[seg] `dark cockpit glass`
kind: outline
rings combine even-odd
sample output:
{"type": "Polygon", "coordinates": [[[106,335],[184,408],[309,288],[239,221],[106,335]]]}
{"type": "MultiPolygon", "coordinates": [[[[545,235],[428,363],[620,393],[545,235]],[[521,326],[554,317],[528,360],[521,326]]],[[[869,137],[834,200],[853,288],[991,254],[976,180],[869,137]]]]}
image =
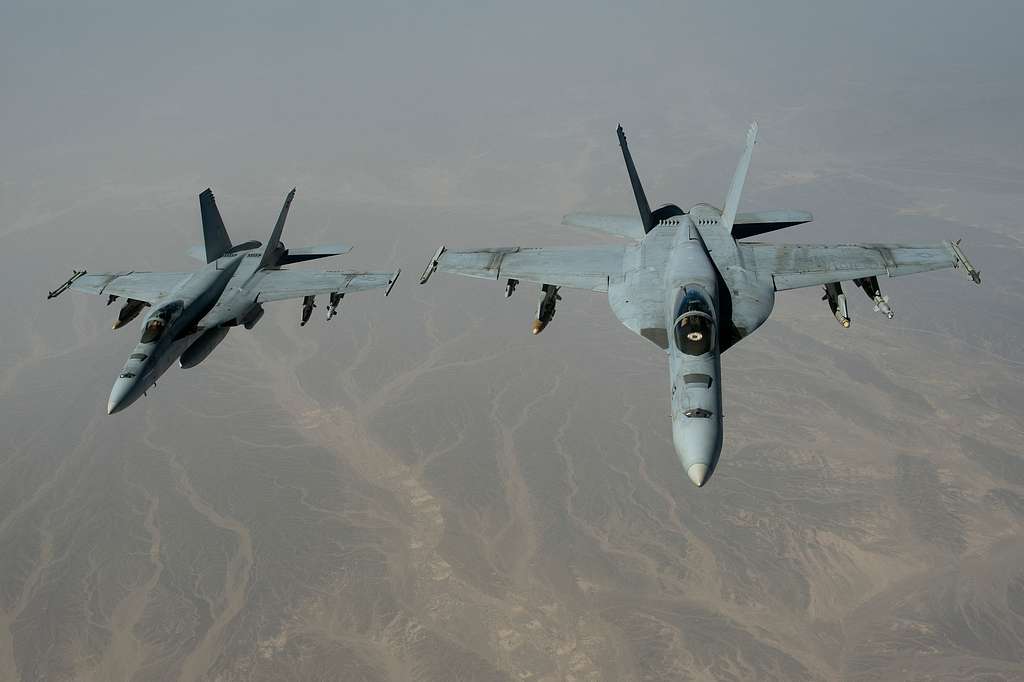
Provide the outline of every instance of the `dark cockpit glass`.
{"type": "Polygon", "coordinates": [[[698,356],[710,352],[715,346],[715,332],[711,308],[706,295],[701,289],[694,287],[686,287],[683,291],[677,308],[674,335],[676,346],[680,351],[688,355],[698,356]]]}
{"type": "Polygon", "coordinates": [[[173,318],[182,310],[183,304],[179,301],[173,301],[162,306],[152,313],[145,325],[141,339],[141,343],[147,344],[156,342],[162,337],[173,318]]]}

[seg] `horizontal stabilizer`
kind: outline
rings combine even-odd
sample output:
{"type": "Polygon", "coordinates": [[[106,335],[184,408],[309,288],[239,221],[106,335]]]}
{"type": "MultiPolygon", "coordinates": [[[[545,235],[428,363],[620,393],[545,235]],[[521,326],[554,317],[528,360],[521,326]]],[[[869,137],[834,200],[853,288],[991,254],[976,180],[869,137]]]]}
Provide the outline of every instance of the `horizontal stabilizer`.
{"type": "Polygon", "coordinates": [[[645,233],[643,223],[639,216],[608,215],[584,213],[570,213],[563,218],[563,224],[586,229],[598,231],[613,235],[637,240],[643,238],[645,233]]]}
{"type": "Polygon", "coordinates": [[[306,261],[348,253],[352,247],[340,244],[326,245],[295,248],[289,248],[279,261],[279,265],[284,265],[306,261]]]}
{"type": "Polygon", "coordinates": [[[738,213],[733,224],[732,235],[735,239],[741,239],[813,221],[813,217],[810,212],[793,210],[771,210],[746,213],[738,213]]]}

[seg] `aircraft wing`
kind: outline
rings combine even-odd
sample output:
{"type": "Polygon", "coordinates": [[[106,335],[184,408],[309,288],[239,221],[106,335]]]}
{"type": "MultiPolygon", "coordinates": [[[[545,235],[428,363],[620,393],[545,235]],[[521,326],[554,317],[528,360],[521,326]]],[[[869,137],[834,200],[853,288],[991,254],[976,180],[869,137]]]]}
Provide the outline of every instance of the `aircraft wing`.
{"type": "Polygon", "coordinates": [[[980,277],[963,255],[958,245],[950,241],[926,245],[886,244],[847,244],[837,245],[741,243],[740,248],[748,267],[752,264],[758,272],[772,275],[776,291],[823,285],[829,283],[873,276],[886,276],[893,277],[955,267],[963,264],[969,276],[980,283],[980,277]]]}
{"type": "Polygon", "coordinates": [[[572,288],[606,292],[611,278],[622,277],[624,246],[611,246],[537,248],[505,247],[458,251],[441,250],[420,280],[425,281],[434,269],[470,277],[494,280],[512,279],[572,288]]]}
{"type": "Polygon", "coordinates": [[[325,295],[331,293],[349,293],[378,288],[386,288],[388,294],[400,272],[352,272],[330,271],[300,271],[299,270],[267,270],[253,289],[259,292],[258,300],[262,302],[282,300],[314,295],[325,295]]]}
{"type": "Polygon", "coordinates": [[[67,288],[87,293],[99,295],[112,295],[124,298],[129,298],[153,304],[169,295],[172,290],[192,276],[192,272],[129,272],[85,274],[75,278],[67,288]]]}

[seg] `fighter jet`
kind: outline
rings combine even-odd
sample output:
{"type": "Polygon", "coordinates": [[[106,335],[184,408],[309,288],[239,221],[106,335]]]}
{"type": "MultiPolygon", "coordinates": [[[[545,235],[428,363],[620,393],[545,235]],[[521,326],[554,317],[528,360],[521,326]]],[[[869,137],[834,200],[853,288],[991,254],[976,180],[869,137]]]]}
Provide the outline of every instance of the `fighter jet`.
{"type": "Polygon", "coordinates": [[[198,195],[205,245],[192,248],[190,254],[206,264],[194,272],[150,272],[130,271],[95,274],[79,271],[49,295],[52,299],[68,289],[107,296],[107,306],[120,298],[125,301],[112,326],[117,331],[147,308],[152,308],[143,320],[140,339],[113,385],[107,407],[108,415],[121,411],[141,397],[176,360],[183,369],[198,365],[222,342],[232,327],[251,329],[263,318],[265,302],[296,298],[302,298],[300,325],[305,325],[311,315],[317,295],[329,295],[326,320],[333,319],[343,298],[349,293],[382,287],[388,296],[401,271],[389,272],[307,271],[285,269],[287,265],[346,253],[352,249],[344,245],[286,248],[281,237],[295,188],[288,194],[267,244],[255,240],[232,245],[210,188],[198,195]]]}
{"type": "Polygon", "coordinates": [[[636,217],[576,213],[565,217],[564,224],[601,231],[630,240],[624,245],[553,248],[502,247],[452,251],[441,245],[422,275],[421,285],[437,270],[482,279],[505,281],[505,295],[510,297],[522,280],[540,284],[541,295],[531,332],[538,334],[552,321],[564,287],[606,292],[613,312],[626,327],[667,351],[671,392],[672,433],[675,450],[689,478],[700,488],[715,470],[724,443],[720,355],[763,324],[773,309],[776,292],[803,287],[822,287],[832,313],[845,328],[851,323],[841,283],[852,281],[888,319],[894,316],[888,298],[880,293],[878,275],[893,277],[961,266],[976,284],[980,278],[956,241],[931,244],[773,244],[742,241],[750,237],[811,221],[811,213],[791,210],[738,213],[739,201],[758,132],[756,123],[752,125],[722,209],[702,202],[686,211],[671,203],[651,211],[620,125],[617,134],[640,216],[636,217]]]}

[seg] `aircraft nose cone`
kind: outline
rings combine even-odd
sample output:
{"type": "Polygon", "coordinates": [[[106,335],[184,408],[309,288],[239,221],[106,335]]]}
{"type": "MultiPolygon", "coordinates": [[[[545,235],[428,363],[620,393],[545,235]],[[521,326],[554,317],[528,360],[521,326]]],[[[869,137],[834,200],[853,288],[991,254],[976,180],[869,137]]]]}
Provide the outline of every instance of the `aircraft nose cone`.
{"type": "Polygon", "coordinates": [[[721,427],[715,418],[694,418],[680,417],[673,425],[674,444],[680,461],[689,479],[698,487],[703,487],[711,477],[721,449],[721,427]]]}
{"type": "Polygon", "coordinates": [[[692,482],[698,487],[702,487],[707,479],[708,469],[707,465],[702,463],[695,463],[688,468],[687,473],[692,482]]]}
{"type": "Polygon", "coordinates": [[[129,395],[131,388],[131,382],[119,378],[115,383],[113,387],[108,401],[107,410],[107,414],[111,415],[122,410],[130,404],[129,395]]]}

